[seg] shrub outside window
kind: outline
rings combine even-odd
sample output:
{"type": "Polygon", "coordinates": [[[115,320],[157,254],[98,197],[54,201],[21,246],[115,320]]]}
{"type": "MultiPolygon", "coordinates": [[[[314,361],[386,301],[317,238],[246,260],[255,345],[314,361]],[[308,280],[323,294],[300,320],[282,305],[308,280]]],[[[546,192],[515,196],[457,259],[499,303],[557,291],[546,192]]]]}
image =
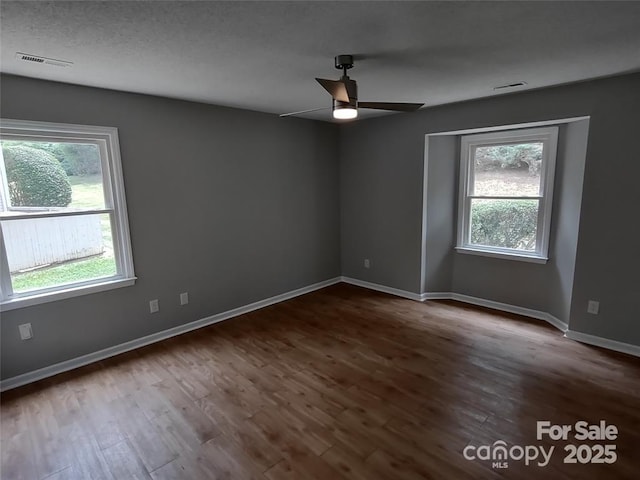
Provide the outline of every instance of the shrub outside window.
{"type": "Polygon", "coordinates": [[[135,281],[131,251],[117,129],[109,127],[97,127],[1,119],[0,127],[0,307],[4,310],[130,285],[135,281]]]}
{"type": "Polygon", "coordinates": [[[558,127],[503,131],[463,136],[461,142],[460,189],[457,250],[463,253],[471,253],[543,263],[547,262],[558,127]]]}

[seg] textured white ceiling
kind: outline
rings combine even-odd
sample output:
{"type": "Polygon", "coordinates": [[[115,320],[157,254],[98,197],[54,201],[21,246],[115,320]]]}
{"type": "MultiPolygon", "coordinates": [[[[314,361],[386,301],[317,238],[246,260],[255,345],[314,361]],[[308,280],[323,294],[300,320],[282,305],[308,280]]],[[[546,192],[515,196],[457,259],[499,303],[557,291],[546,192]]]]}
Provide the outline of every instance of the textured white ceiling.
{"type": "MultiPolygon", "coordinates": [[[[359,97],[361,101],[424,102],[429,106],[494,95],[494,86],[524,81],[533,88],[640,70],[640,2],[459,2],[243,1],[149,1],[17,2],[4,0],[0,3],[1,45],[0,70],[6,73],[99,87],[178,98],[274,113],[281,113],[331,105],[329,95],[315,82],[314,77],[338,78],[341,73],[332,66],[335,54],[355,54],[356,65],[349,73],[359,84],[359,97]],[[74,62],[72,67],[64,68],[19,62],[15,57],[16,51],[74,62]]],[[[309,118],[330,120],[329,110],[305,115],[309,118]]]]}

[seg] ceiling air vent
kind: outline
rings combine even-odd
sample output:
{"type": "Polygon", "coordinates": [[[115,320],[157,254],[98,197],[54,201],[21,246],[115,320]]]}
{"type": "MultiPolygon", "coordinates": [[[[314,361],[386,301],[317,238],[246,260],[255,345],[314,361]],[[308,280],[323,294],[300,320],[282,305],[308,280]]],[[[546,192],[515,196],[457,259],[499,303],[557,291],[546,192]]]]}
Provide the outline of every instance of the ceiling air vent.
{"type": "Polygon", "coordinates": [[[73,65],[73,63],[67,61],[48,58],[25,53],[17,52],[16,57],[18,60],[32,63],[48,65],[62,67],[67,67],[73,65]]]}
{"type": "Polygon", "coordinates": [[[498,90],[514,88],[522,87],[527,85],[527,83],[523,81],[494,87],[494,90],[498,90]]]}

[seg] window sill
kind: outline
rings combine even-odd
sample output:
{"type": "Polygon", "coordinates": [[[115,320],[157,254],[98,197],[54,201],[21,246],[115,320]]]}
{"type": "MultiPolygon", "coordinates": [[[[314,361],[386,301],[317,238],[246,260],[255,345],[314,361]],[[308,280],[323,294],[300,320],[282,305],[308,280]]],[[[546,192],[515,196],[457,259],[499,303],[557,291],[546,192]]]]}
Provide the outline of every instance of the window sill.
{"type": "Polygon", "coordinates": [[[457,253],[467,254],[495,258],[541,264],[545,264],[548,262],[548,258],[534,255],[501,252],[465,247],[454,247],[457,253]]]}
{"type": "Polygon", "coordinates": [[[55,292],[38,293],[28,296],[18,297],[0,302],[0,312],[12,310],[65,299],[96,293],[100,292],[134,285],[137,277],[123,279],[109,280],[100,283],[96,283],[89,285],[75,286],[67,289],[54,291],[55,292]]]}

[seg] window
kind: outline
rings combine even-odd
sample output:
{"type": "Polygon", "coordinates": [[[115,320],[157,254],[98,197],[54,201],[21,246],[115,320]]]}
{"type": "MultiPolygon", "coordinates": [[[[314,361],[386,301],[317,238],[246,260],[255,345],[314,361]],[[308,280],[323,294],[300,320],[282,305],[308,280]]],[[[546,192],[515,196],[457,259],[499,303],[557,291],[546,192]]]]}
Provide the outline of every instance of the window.
{"type": "Polygon", "coordinates": [[[1,119],[0,124],[0,302],[1,310],[6,310],[133,284],[135,280],[131,251],[117,132],[115,128],[59,124],[1,119]]]}
{"type": "Polygon", "coordinates": [[[457,250],[462,253],[470,253],[543,263],[547,261],[551,214],[553,182],[557,142],[557,127],[505,131],[463,136],[461,140],[461,150],[460,189],[457,250]]]}

